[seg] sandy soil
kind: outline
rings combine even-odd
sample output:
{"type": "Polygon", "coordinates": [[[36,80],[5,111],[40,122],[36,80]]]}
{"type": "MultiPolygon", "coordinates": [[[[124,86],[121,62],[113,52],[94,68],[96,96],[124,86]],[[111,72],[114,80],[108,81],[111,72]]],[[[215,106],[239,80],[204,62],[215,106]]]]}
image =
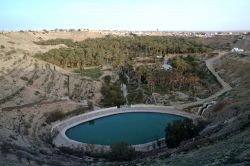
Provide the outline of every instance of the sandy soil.
{"type": "MultiPolygon", "coordinates": [[[[54,153],[47,139],[50,128],[50,124],[45,123],[48,112],[58,110],[64,112],[69,112],[87,106],[87,101],[95,97],[97,99],[99,98],[94,96],[95,88],[97,83],[85,77],[71,73],[51,64],[38,60],[33,57],[35,53],[48,51],[53,48],[66,47],[65,45],[47,46],[34,45],[33,41],[37,41],[42,39],[63,38],[71,38],[74,40],[82,40],[91,37],[101,37],[97,34],[74,33],[74,36],[70,33],[45,33],[41,32],[37,33],[27,32],[12,32],[10,33],[1,33],[0,36],[0,119],[0,145],[9,143],[12,145],[6,149],[12,150],[13,146],[20,150],[21,158],[29,156],[31,152],[42,150],[45,153],[54,153]],[[68,82],[68,76],[70,81],[68,82]]],[[[17,156],[6,153],[6,155],[0,155],[0,159],[11,165],[16,165],[11,160],[18,160],[17,156]]],[[[38,157],[38,162],[44,160],[43,156],[38,157]]],[[[22,164],[27,165],[27,160],[22,159],[22,164]]],[[[58,160],[56,156],[54,161],[58,160]]],[[[61,160],[66,160],[62,158],[61,160]]]]}

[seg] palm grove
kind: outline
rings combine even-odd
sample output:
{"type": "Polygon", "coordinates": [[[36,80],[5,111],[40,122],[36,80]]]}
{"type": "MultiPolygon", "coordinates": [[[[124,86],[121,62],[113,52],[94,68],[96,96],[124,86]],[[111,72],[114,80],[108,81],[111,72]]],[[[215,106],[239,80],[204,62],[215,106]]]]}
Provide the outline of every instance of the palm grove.
{"type": "Polygon", "coordinates": [[[195,42],[192,38],[170,37],[148,36],[136,36],[135,35],[123,37],[107,36],[103,38],[87,39],[83,41],[73,41],[69,39],[58,39],[36,42],[36,44],[45,45],[49,45],[66,44],[66,48],[53,49],[45,53],[36,54],[36,57],[64,68],[71,69],[75,71],[84,71],[86,67],[97,67],[107,64],[112,65],[119,76],[119,80],[113,82],[105,80],[102,90],[103,97],[103,106],[111,106],[124,104],[125,100],[121,94],[120,85],[121,83],[125,83],[128,88],[128,101],[130,104],[137,103],[144,103],[153,92],[166,93],[172,90],[189,90],[194,91],[193,87],[196,84],[205,84],[201,81],[210,73],[204,73],[204,65],[197,61],[192,55],[185,58],[177,57],[169,60],[174,69],[167,71],[162,69],[161,66],[165,56],[169,54],[190,53],[203,53],[208,51],[208,48],[195,42]],[[138,63],[135,61],[137,57],[142,58],[149,58],[149,62],[153,60],[153,65],[147,65],[150,63],[138,63]],[[119,96],[120,99],[116,101],[119,96]]]}
{"type": "Polygon", "coordinates": [[[96,66],[101,65],[106,63],[111,64],[115,66],[122,64],[127,60],[140,56],[150,56],[165,55],[175,53],[199,53],[207,51],[207,48],[195,42],[191,39],[187,39],[176,37],[156,37],[152,36],[130,37],[114,37],[108,36],[104,38],[88,39],[78,42],[74,42],[69,39],[59,39],[43,41],[36,42],[37,44],[44,45],[51,45],[64,44],[69,47],[65,48],[53,49],[43,54],[37,54],[37,58],[38,57],[44,60],[62,67],[77,68],[82,68],[88,66],[96,66]]]}

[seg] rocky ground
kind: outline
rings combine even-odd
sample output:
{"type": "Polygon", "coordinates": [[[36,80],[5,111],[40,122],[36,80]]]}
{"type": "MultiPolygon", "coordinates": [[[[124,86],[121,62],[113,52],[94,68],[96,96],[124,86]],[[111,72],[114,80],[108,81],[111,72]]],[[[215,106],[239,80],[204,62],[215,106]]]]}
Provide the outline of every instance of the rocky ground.
{"type": "MultiPolygon", "coordinates": [[[[80,112],[88,111],[86,101],[89,100],[95,102],[99,100],[101,96],[99,92],[101,82],[97,80],[92,80],[86,77],[71,73],[51,64],[36,59],[32,56],[38,52],[45,52],[52,48],[65,47],[65,45],[49,46],[39,46],[32,42],[42,39],[63,38],[71,38],[75,40],[82,40],[89,37],[102,37],[103,34],[82,32],[56,32],[52,33],[40,32],[12,32],[12,33],[0,33],[0,165],[68,165],[168,165],[247,165],[250,161],[250,143],[249,122],[250,116],[249,112],[250,106],[250,76],[248,73],[250,70],[250,54],[246,53],[242,54],[228,54],[218,61],[215,66],[217,71],[222,78],[232,86],[232,90],[216,98],[217,104],[203,114],[203,118],[208,122],[208,126],[202,131],[198,137],[192,140],[182,143],[181,147],[174,149],[161,149],[158,153],[154,152],[129,163],[113,163],[84,156],[80,158],[60,151],[51,144],[51,138],[49,132],[52,124],[46,120],[51,113],[60,110],[63,114],[71,116],[80,112]]],[[[178,95],[181,99],[187,100],[185,94],[178,93],[174,95],[178,95]]],[[[113,73],[103,70],[104,75],[113,73]]],[[[244,43],[244,49],[248,49],[248,44],[244,43]]]]}
{"type": "MultiPolygon", "coordinates": [[[[98,88],[99,83],[88,78],[76,74],[70,73],[56,66],[33,58],[33,55],[38,52],[45,52],[52,48],[65,47],[64,45],[50,46],[38,46],[32,42],[42,39],[59,38],[67,38],[71,34],[57,33],[53,33],[49,35],[45,33],[19,32],[14,33],[6,33],[0,34],[0,123],[0,142],[1,148],[0,161],[0,165],[26,165],[30,162],[33,165],[47,164],[59,161],[65,161],[65,165],[69,165],[67,159],[64,155],[60,154],[51,146],[49,133],[51,125],[46,122],[46,119],[50,113],[59,110],[68,115],[67,112],[74,112],[75,110],[86,111],[87,103],[88,100],[98,100],[100,96],[99,97],[94,95],[98,88]],[[55,156],[61,156],[61,159],[55,156]]],[[[99,37],[98,34],[83,35],[72,35],[74,40],[82,40],[88,37],[99,37]]]]}

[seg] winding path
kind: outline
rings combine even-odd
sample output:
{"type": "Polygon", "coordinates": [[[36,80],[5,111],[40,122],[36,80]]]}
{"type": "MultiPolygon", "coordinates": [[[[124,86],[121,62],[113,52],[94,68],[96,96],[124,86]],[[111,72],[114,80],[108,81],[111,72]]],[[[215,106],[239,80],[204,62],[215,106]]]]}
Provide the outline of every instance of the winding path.
{"type": "Polygon", "coordinates": [[[217,61],[223,56],[227,53],[225,52],[220,52],[218,56],[211,58],[205,61],[207,67],[212,74],[216,77],[217,81],[221,84],[222,88],[221,90],[210,96],[208,98],[202,99],[198,101],[190,103],[178,105],[174,105],[175,108],[181,110],[186,108],[195,106],[200,105],[201,105],[206,102],[208,102],[218,97],[226,92],[231,90],[232,88],[229,84],[224,81],[218,74],[213,67],[213,64],[217,61]]]}

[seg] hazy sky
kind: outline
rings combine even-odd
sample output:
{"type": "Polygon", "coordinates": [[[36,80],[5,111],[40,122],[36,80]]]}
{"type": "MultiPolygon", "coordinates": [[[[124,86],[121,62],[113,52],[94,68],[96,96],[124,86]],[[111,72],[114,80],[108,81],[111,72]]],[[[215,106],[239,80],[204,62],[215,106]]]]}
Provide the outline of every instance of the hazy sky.
{"type": "Polygon", "coordinates": [[[184,30],[197,31],[212,30],[216,31],[221,30],[250,30],[250,0],[0,0],[0,30],[42,29],[69,28],[107,29],[126,30],[177,30],[184,30]]]}

